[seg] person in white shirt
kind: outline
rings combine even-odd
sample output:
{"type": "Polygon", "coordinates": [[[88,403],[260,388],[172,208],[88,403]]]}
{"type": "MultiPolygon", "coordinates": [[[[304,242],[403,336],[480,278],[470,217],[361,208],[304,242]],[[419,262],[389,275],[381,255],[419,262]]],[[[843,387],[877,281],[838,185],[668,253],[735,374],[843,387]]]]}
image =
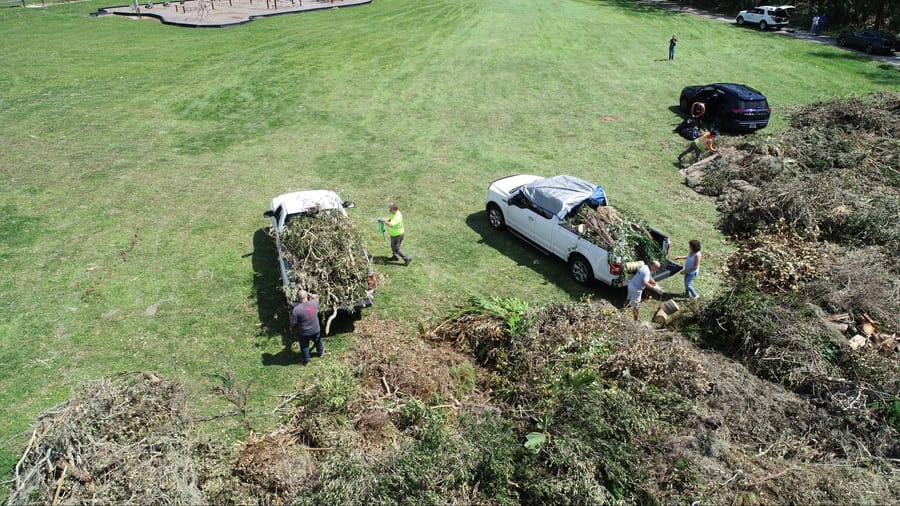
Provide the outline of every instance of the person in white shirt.
{"type": "Polygon", "coordinates": [[[631,307],[633,311],[633,316],[636,322],[639,318],[639,311],[644,288],[648,288],[652,290],[658,290],[656,281],[651,275],[662,267],[659,261],[653,261],[648,265],[644,265],[639,268],[631,279],[628,284],[628,301],[625,308],[631,307]]]}

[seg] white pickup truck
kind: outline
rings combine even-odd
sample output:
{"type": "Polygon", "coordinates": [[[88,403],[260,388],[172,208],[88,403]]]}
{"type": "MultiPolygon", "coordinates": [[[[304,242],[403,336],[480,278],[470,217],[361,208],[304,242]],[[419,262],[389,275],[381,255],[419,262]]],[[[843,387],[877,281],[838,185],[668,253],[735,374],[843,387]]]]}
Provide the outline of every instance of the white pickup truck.
{"type": "MultiPolygon", "coordinates": [[[[570,214],[574,214],[581,205],[587,203],[595,207],[607,205],[606,195],[602,188],[572,176],[563,175],[546,178],[532,175],[514,175],[493,181],[487,190],[486,209],[490,225],[497,230],[508,229],[540,250],[553,255],[567,262],[572,277],[577,283],[588,284],[595,279],[612,286],[625,286],[629,280],[624,263],[647,259],[632,258],[612,258],[608,251],[585,238],[573,227],[564,221],[570,214]]],[[[672,261],[663,261],[663,267],[653,275],[658,282],[680,271],[683,267],[672,261]]],[[[650,233],[664,253],[668,254],[669,236],[650,228],[650,233]]]]}
{"type": "MultiPolygon", "coordinates": [[[[301,288],[309,287],[296,287],[294,269],[303,269],[303,265],[291,265],[285,254],[283,236],[287,224],[295,220],[311,220],[320,212],[339,212],[348,217],[346,209],[354,207],[354,203],[343,201],[335,192],[328,190],[309,190],[278,195],[271,202],[271,208],[263,213],[265,217],[271,218],[273,235],[275,239],[280,272],[284,289],[290,303],[291,295],[301,288]]],[[[359,312],[363,308],[372,306],[375,289],[375,278],[368,255],[362,247],[357,253],[359,261],[363,262],[368,270],[368,286],[364,296],[355,301],[346,301],[335,309],[339,310],[359,312]]],[[[323,301],[321,309],[323,317],[337,312],[323,301]]]]}

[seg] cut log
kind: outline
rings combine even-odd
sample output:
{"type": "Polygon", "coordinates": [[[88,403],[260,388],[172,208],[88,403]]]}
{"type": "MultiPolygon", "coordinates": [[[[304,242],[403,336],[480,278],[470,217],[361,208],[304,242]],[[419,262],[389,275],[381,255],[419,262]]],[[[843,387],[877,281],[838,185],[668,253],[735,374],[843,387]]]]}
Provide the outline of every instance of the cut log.
{"type": "Polygon", "coordinates": [[[674,314],[680,310],[680,308],[677,303],[673,300],[668,300],[662,304],[661,309],[668,315],[674,314]]]}
{"type": "Polygon", "coordinates": [[[652,319],[653,322],[660,325],[664,325],[668,322],[669,316],[661,306],[652,319]]]}
{"type": "Polygon", "coordinates": [[[876,335],[877,331],[876,327],[872,324],[868,322],[862,323],[861,329],[862,333],[869,337],[876,335]]]}
{"type": "Polygon", "coordinates": [[[626,273],[634,273],[644,265],[644,261],[631,261],[633,262],[628,262],[624,264],[624,269],[626,273]]]}
{"type": "Polygon", "coordinates": [[[867,345],[868,340],[864,335],[858,334],[851,338],[849,342],[851,349],[857,350],[867,345]]]}
{"type": "Polygon", "coordinates": [[[701,167],[711,162],[719,157],[718,153],[711,154],[712,155],[702,159],[683,169],[678,169],[684,174],[686,174],[688,170],[701,167]]]}
{"type": "Polygon", "coordinates": [[[824,319],[828,321],[835,322],[849,320],[850,316],[848,313],[838,313],[840,314],[824,315],[824,319]]]}

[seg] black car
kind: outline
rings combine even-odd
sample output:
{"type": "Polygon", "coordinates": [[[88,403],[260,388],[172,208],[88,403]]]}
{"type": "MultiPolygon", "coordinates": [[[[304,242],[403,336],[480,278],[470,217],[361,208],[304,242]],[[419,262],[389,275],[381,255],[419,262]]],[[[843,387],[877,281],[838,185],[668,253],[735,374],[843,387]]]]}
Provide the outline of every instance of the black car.
{"type": "Polygon", "coordinates": [[[758,130],[766,127],[769,121],[771,110],[765,96],[757,90],[744,84],[726,83],[713,83],[715,84],[688,86],[683,88],[679,101],[680,108],[683,112],[692,116],[700,116],[701,123],[718,129],[739,132],[758,130]]]}
{"type": "Polygon", "coordinates": [[[877,53],[890,54],[900,49],[900,42],[893,34],[882,31],[866,29],[854,32],[845,32],[839,35],[837,41],[840,46],[853,48],[863,50],[868,53],[877,53]]]}

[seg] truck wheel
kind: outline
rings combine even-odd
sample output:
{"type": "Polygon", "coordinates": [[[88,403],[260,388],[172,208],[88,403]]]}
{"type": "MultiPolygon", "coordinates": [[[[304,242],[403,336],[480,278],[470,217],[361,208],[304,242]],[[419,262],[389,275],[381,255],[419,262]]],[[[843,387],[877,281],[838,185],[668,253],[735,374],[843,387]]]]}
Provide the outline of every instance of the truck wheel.
{"type": "Polygon", "coordinates": [[[592,269],[588,261],[582,255],[574,255],[570,260],[569,264],[571,277],[579,284],[586,285],[590,283],[593,279],[592,269]]]}
{"type": "Polygon", "coordinates": [[[505,220],[502,211],[496,204],[490,203],[487,208],[488,219],[491,226],[496,230],[501,231],[505,229],[505,220]]]}

